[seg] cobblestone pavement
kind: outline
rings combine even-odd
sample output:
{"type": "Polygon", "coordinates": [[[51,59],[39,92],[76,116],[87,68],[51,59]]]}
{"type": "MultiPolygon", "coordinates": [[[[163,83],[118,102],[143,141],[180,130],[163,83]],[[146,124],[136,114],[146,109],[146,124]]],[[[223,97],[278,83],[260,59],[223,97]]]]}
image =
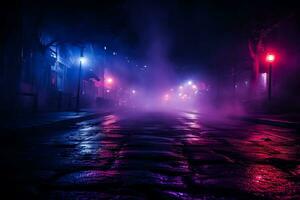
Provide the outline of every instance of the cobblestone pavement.
{"type": "Polygon", "coordinates": [[[1,150],[1,179],[4,184],[4,194],[9,194],[11,198],[44,199],[300,199],[300,151],[299,135],[295,130],[262,125],[250,124],[238,121],[221,120],[211,119],[191,113],[175,113],[149,112],[130,114],[126,112],[120,112],[85,121],[55,130],[47,130],[35,132],[18,133],[2,139],[1,150]]]}

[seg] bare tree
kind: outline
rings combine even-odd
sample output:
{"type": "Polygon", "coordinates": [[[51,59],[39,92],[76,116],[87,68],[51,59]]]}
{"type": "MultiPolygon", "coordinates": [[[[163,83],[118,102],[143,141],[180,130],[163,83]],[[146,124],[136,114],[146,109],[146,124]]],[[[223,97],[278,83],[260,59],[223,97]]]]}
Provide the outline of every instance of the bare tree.
{"type": "Polygon", "coordinates": [[[248,47],[251,59],[252,59],[252,73],[251,86],[252,96],[255,96],[255,94],[257,90],[257,86],[259,71],[261,63],[261,58],[266,52],[266,38],[270,35],[273,30],[277,28],[285,21],[294,16],[291,14],[286,17],[282,18],[275,23],[268,25],[267,24],[262,26],[263,27],[258,27],[254,29],[252,36],[248,41],[248,47]]]}

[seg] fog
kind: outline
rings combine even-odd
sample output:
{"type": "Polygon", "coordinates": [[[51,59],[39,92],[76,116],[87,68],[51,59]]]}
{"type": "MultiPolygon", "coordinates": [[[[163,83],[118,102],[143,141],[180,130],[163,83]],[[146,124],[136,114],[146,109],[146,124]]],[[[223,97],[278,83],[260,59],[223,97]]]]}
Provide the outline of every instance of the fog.
{"type": "MultiPolygon", "coordinates": [[[[157,4],[151,3],[142,3],[138,0],[131,9],[131,23],[133,28],[138,34],[140,42],[137,48],[143,62],[147,63],[146,68],[142,68],[142,72],[136,72],[135,81],[121,85],[130,89],[120,97],[126,99],[124,105],[137,111],[163,111],[167,112],[182,111],[190,111],[219,116],[224,116],[241,115],[245,114],[245,110],[242,105],[237,99],[229,99],[219,91],[229,91],[231,98],[234,92],[232,84],[219,87],[215,77],[217,74],[212,75],[206,72],[206,68],[210,68],[204,63],[198,62],[192,64],[194,69],[189,71],[190,68],[186,66],[191,64],[191,60],[187,60],[183,63],[177,63],[172,54],[176,47],[175,33],[168,28],[168,21],[163,19],[167,19],[172,9],[166,11],[157,4]]],[[[172,8],[177,9],[174,4],[172,8]]]]}

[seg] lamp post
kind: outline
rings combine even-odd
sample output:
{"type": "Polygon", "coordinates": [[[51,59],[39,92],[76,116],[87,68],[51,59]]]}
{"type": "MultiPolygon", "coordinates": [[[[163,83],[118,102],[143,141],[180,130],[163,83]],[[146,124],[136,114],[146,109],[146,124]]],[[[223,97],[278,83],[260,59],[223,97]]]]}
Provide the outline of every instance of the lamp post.
{"type": "Polygon", "coordinates": [[[82,65],[84,61],[83,52],[83,47],[81,47],[80,57],[79,62],[79,67],[78,82],[77,90],[76,103],[76,111],[79,111],[80,107],[79,109],[80,105],[80,99],[81,83],[81,77],[82,65]]]}
{"type": "Polygon", "coordinates": [[[115,80],[111,77],[108,77],[104,79],[104,88],[106,88],[106,98],[108,98],[112,96],[107,94],[111,92],[112,92],[114,81],[115,80]]]}
{"type": "Polygon", "coordinates": [[[269,63],[268,84],[268,99],[269,103],[271,103],[272,93],[272,65],[275,60],[275,55],[271,53],[268,53],[266,57],[266,61],[269,63]]]}

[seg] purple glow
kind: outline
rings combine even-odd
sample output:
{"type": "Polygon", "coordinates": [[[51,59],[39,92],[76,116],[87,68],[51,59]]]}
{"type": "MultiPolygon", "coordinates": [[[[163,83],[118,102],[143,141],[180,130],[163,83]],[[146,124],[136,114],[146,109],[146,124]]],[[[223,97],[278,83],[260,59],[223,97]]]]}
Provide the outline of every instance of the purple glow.
{"type": "Polygon", "coordinates": [[[267,86],[267,73],[261,73],[261,77],[263,89],[264,88],[268,87],[267,86]]]}

